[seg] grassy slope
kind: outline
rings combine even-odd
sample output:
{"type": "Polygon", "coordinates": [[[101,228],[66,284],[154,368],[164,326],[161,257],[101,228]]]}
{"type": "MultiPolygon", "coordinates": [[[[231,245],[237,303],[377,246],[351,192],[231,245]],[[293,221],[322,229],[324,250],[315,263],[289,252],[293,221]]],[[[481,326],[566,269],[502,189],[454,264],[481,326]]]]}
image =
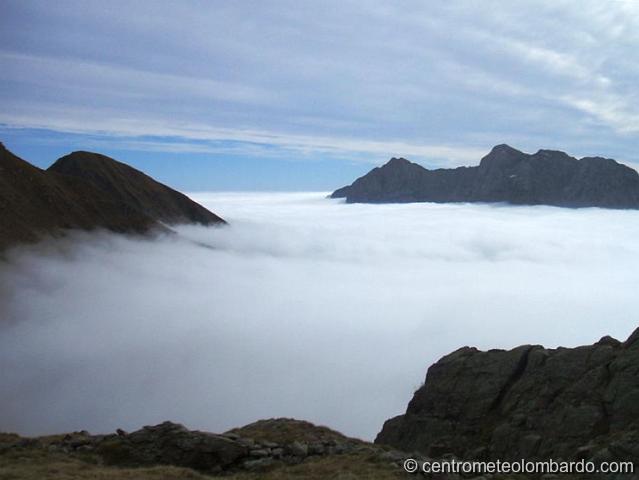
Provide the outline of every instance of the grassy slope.
{"type": "MultiPolygon", "coordinates": [[[[255,473],[245,472],[223,477],[214,477],[202,474],[190,469],[167,466],[159,466],[147,468],[122,468],[103,465],[101,458],[93,453],[73,454],[50,450],[47,445],[61,436],[39,438],[39,444],[7,448],[21,438],[11,434],[0,434],[0,480],[38,480],[42,479],[79,480],[114,480],[119,479],[164,480],[184,479],[201,480],[216,478],[225,478],[231,480],[248,480],[303,479],[307,480],[334,479],[350,480],[367,479],[392,480],[407,477],[387,463],[379,460],[363,451],[355,454],[310,458],[298,465],[276,465],[270,471],[255,473]]],[[[252,425],[250,430],[267,432],[269,430],[252,425]]],[[[293,423],[288,433],[299,432],[293,423]]],[[[329,434],[330,430],[326,429],[324,433],[329,434]]]]}

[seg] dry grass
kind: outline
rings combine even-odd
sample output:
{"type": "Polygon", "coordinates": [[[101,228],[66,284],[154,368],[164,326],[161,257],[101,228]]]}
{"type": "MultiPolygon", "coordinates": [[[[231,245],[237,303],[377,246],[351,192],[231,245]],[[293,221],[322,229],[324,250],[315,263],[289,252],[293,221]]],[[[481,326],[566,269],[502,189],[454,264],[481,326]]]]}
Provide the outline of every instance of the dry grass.
{"type": "Polygon", "coordinates": [[[151,480],[176,480],[180,479],[203,480],[210,480],[211,478],[189,469],[166,466],[160,466],[148,468],[124,469],[113,467],[106,467],[98,463],[97,457],[89,455],[78,456],[69,454],[49,452],[45,449],[37,448],[13,448],[0,455],[0,480],[118,480],[122,479],[151,480]]]}
{"type": "MultiPolygon", "coordinates": [[[[223,478],[231,480],[263,480],[288,479],[313,480],[327,479],[350,480],[366,479],[379,480],[394,480],[408,477],[388,462],[379,460],[378,456],[369,451],[360,451],[350,454],[310,457],[300,464],[288,465],[278,462],[266,471],[237,473],[229,476],[215,477],[203,474],[190,469],[170,466],[160,466],[141,468],[123,468],[105,465],[103,458],[95,453],[66,453],[55,449],[53,444],[59,443],[64,435],[41,437],[31,440],[12,434],[0,434],[0,480],[114,480],[118,479],[155,480],[210,480],[216,478],[223,478]]],[[[304,442],[325,441],[333,440],[339,443],[352,440],[331,429],[296,420],[284,419],[260,421],[232,431],[237,434],[258,440],[287,444],[296,440],[304,442]]]]}
{"type": "Polygon", "coordinates": [[[344,480],[394,480],[411,478],[408,475],[391,466],[388,462],[382,462],[369,455],[360,453],[348,455],[337,455],[310,458],[300,464],[292,466],[282,466],[266,472],[254,473],[241,473],[226,478],[230,480],[285,480],[289,479],[306,480],[323,480],[327,479],[344,480]]]}
{"type": "MultiPolygon", "coordinates": [[[[382,480],[392,480],[407,478],[386,462],[378,461],[373,455],[363,452],[352,454],[309,458],[301,464],[291,466],[280,463],[267,472],[239,473],[230,476],[212,477],[189,469],[169,466],[159,466],[144,468],[121,468],[104,465],[98,456],[90,453],[80,454],[71,454],[49,450],[45,439],[41,438],[38,446],[0,448],[0,480],[128,480],[176,480],[180,479],[201,480],[210,480],[214,478],[226,478],[230,480],[255,480],[296,479],[313,480],[328,479],[351,480],[365,479],[382,480]]],[[[0,435],[0,447],[12,444],[19,436],[0,435]]]]}

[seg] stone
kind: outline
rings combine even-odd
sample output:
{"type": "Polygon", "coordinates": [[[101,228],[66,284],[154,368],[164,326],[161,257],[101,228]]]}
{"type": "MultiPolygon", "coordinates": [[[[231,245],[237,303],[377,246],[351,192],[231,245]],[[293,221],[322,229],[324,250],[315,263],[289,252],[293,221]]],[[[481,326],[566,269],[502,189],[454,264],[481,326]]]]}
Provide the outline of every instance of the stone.
{"type": "Polygon", "coordinates": [[[148,426],[124,436],[120,435],[106,439],[99,443],[96,449],[97,453],[101,454],[108,464],[131,466],[153,465],[160,464],[182,466],[204,471],[217,471],[232,466],[249,453],[248,448],[240,443],[221,435],[197,431],[190,431],[181,425],[168,422],[153,426],[148,426]]]}
{"type": "Polygon", "coordinates": [[[311,455],[321,455],[325,453],[326,449],[322,443],[320,442],[314,442],[309,444],[308,445],[308,454],[311,455]]]}
{"type": "Polygon", "coordinates": [[[386,421],[375,441],[403,451],[415,450],[438,458],[450,452],[461,458],[499,459],[503,460],[563,458],[573,460],[602,452],[618,460],[639,462],[639,328],[624,343],[605,338],[593,345],[570,348],[547,349],[537,345],[525,345],[509,350],[480,351],[474,348],[464,347],[444,357],[429,368],[424,385],[416,391],[404,414],[386,421]]]}
{"type": "Polygon", "coordinates": [[[266,457],[270,455],[270,453],[268,449],[254,449],[249,452],[250,457],[256,457],[260,458],[262,457],[266,457]]]}
{"type": "Polygon", "coordinates": [[[295,441],[285,446],[285,452],[289,455],[296,457],[305,458],[308,454],[308,445],[297,441],[295,441]]]}
{"type": "Polygon", "coordinates": [[[274,462],[272,458],[266,457],[267,458],[262,458],[254,460],[249,460],[245,461],[242,465],[246,470],[253,471],[257,471],[266,469],[272,466],[274,462]]]}

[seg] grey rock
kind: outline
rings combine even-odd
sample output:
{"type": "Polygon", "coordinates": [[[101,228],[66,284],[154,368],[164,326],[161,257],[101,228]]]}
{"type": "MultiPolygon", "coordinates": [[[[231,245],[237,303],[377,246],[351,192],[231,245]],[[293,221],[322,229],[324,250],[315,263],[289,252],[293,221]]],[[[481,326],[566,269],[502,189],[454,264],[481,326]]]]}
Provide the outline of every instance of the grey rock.
{"type": "Polygon", "coordinates": [[[257,443],[253,440],[254,439],[241,437],[236,440],[239,443],[249,448],[255,448],[257,443]]]}
{"type": "Polygon", "coordinates": [[[259,457],[257,458],[267,457],[271,454],[270,453],[268,449],[254,449],[249,452],[250,457],[259,457]]]}
{"type": "Polygon", "coordinates": [[[415,450],[439,458],[450,452],[461,458],[500,459],[504,460],[561,458],[570,459],[611,455],[614,459],[639,462],[639,329],[624,343],[605,338],[593,345],[571,348],[546,349],[540,346],[524,345],[508,351],[496,350],[481,352],[474,348],[464,347],[444,357],[429,368],[424,385],[414,395],[405,414],[388,420],[376,438],[376,443],[385,444],[404,451],[415,450]]]}
{"type": "Polygon", "coordinates": [[[242,465],[244,469],[251,471],[257,471],[266,469],[274,464],[273,459],[269,457],[264,457],[266,458],[262,458],[254,460],[249,460],[245,461],[242,465]]]}
{"type": "Polygon", "coordinates": [[[326,448],[324,446],[321,442],[316,442],[308,444],[308,454],[311,455],[321,455],[325,453],[326,452],[326,448]]]}
{"type": "Polygon", "coordinates": [[[145,427],[128,435],[113,436],[100,442],[97,447],[97,453],[101,454],[109,464],[134,466],[164,464],[182,466],[204,471],[219,471],[236,463],[242,458],[247,456],[249,452],[247,447],[224,436],[201,431],[190,431],[181,425],[168,422],[158,425],[145,427]]]}
{"type": "Polygon", "coordinates": [[[285,447],[285,453],[295,457],[305,458],[308,454],[308,445],[297,441],[295,441],[285,447]]]}

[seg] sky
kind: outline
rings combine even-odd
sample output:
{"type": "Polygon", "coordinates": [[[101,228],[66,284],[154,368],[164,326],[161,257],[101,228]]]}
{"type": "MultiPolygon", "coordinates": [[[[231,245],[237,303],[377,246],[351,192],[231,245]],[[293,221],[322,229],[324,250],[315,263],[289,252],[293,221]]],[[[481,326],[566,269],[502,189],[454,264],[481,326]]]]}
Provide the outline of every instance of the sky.
{"type": "Polygon", "coordinates": [[[350,435],[372,440],[386,419],[404,412],[415,389],[423,383],[429,365],[462,346],[509,349],[521,344],[540,344],[550,347],[592,344],[606,334],[624,341],[636,327],[636,287],[639,280],[639,211],[455,204],[348,205],[319,193],[217,193],[194,194],[194,198],[231,222],[224,228],[179,227],[179,235],[155,239],[80,233],[63,240],[13,249],[0,267],[0,424],[4,431],[36,434],[83,430],[105,433],[173,420],[192,428],[219,432],[264,418],[292,417],[326,425],[350,435]]]}
{"type": "Polygon", "coordinates": [[[637,165],[639,46],[639,2],[586,0],[521,1],[377,2],[367,0],[289,1],[61,1],[3,0],[0,4],[0,141],[17,154],[43,168],[71,150],[96,150],[131,164],[182,190],[334,190],[394,156],[403,156],[431,168],[477,164],[493,145],[505,143],[531,153],[543,148],[563,150],[574,156],[600,155],[637,165]]]}

